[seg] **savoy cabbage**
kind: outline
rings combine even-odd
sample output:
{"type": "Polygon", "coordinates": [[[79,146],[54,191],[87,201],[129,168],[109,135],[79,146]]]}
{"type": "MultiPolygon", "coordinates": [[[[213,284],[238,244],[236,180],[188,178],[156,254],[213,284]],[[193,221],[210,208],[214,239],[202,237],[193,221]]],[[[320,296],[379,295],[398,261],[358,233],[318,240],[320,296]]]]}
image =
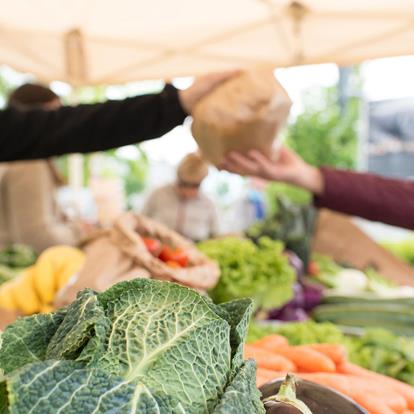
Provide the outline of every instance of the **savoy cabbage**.
{"type": "Polygon", "coordinates": [[[172,283],[139,279],[121,283],[100,294],[87,289],[79,293],[77,299],[68,307],[53,313],[19,319],[4,331],[0,350],[0,366],[4,375],[0,395],[0,413],[21,414],[194,414],[224,414],[229,413],[248,414],[264,412],[255,383],[255,367],[253,361],[243,361],[242,349],[252,305],[249,299],[215,305],[207,298],[190,289],[172,283]]]}

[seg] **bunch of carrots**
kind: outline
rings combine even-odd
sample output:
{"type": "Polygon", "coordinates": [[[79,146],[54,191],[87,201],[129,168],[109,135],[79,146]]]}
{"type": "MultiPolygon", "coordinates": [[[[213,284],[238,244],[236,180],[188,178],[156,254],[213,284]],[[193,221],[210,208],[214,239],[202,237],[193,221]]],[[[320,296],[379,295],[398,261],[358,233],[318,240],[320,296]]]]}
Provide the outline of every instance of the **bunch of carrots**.
{"type": "Polygon", "coordinates": [[[278,335],[270,335],[250,344],[246,344],[244,349],[245,359],[255,359],[257,364],[257,383],[258,387],[269,381],[280,378],[285,377],[287,373],[294,373],[298,377],[329,387],[351,398],[371,414],[414,414],[414,387],[396,380],[351,364],[348,360],[346,350],[342,345],[330,344],[319,344],[296,346],[290,346],[286,338],[278,335]]]}

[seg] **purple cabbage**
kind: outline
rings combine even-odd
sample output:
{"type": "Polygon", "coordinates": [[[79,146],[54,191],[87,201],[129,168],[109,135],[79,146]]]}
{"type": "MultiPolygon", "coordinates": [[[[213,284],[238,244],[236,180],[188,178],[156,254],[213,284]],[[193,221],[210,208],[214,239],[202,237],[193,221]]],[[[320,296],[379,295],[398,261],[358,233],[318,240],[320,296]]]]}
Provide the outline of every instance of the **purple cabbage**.
{"type": "Polygon", "coordinates": [[[293,252],[289,250],[286,250],[285,253],[286,254],[288,258],[289,264],[295,271],[297,278],[297,280],[301,280],[303,277],[305,272],[304,271],[304,265],[302,260],[293,252]]]}
{"type": "Polygon", "coordinates": [[[294,298],[287,304],[280,308],[274,309],[269,312],[267,318],[273,320],[278,320],[287,322],[296,321],[303,321],[309,319],[308,312],[312,311],[314,307],[320,304],[322,297],[322,289],[318,286],[308,283],[302,282],[294,285],[294,298]]]}
{"type": "Polygon", "coordinates": [[[307,282],[303,282],[302,285],[304,290],[305,302],[304,309],[309,312],[311,311],[317,306],[321,303],[323,296],[323,289],[321,286],[307,282]]]}

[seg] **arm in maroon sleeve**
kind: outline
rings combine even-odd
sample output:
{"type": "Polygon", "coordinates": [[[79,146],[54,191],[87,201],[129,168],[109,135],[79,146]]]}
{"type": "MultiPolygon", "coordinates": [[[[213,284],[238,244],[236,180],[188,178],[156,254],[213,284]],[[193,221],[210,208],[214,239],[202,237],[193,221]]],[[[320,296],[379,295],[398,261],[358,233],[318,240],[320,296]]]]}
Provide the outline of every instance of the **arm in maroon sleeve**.
{"type": "Polygon", "coordinates": [[[324,180],[324,191],[322,195],[314,198],[316,207],[323,207],[350,215],[358,216],[373,221],[377,221],[414,230],[414,181],[408,181],[383,178],[375,175],[363,173],[358,173],[328,168],[323,167],[321,170],[324,180]]]}

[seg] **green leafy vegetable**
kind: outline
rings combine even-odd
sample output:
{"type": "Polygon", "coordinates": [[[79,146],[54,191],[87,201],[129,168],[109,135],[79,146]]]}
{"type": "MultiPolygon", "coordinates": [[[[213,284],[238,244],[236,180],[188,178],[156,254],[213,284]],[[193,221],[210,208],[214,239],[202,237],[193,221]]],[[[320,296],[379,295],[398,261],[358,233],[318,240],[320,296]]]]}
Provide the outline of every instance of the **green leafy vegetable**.
{"type": "Polygon", "coordinates": [[[268,213],[266,218],[253,224],[246,232],[247,237],[256,242],[262,237],[268,237],[273,240],[279,240],[283,242],[286,248],[296,253],[306,265],[308,263],[311,247],[311,241],[316,214],[314,209],[310,202],[311,200],[309,193],[295,187],[273,182],[266,190],[267,206],[268,213]]]}
{"type": "Polygon", "coordinates": [[[288,259],[283,253],[284,247],[282,243],[265,238],[261,238],[256,246],[252,241],[230,237],[221,239],[211,240],[199,244],[199,249],[212,259],[218,261],[221,271],[221,277],[217,286],[208,293],[216,303],[220,303],[235,299],[250,297],[254,299],[255,308],[270,309],[286,304],[293,296],[293,284],[295,280],[295,273],[288,263],[288,259]]]}
{"type": "Polygon", "coordinates": [[[4,372],[8,390],[7,398],[2,394],[2,401],[6,401],[11,414],[59,414],[146,413],[216,414],[233,413],[264,413],[255,384],[255,367],[253,362],[243,362],[242,349],[252,307],[251,299],[217,305],[190,289],[170,283],[151,280],[135,280],[118,284],[101,295],[85,289],[67,309],[47,315],[38,315],[18,320],[4,331],[0,351],[0,367],[4,372]]]}
{"type": "Polygon", "coordinates": [[[300,345],[314,343],[342,343],[344,339],[344,336],[338,327],[330,323],[317,323],[313,321],[305,321],[307,322],[295,323],[286,323],[278,325],[271,324],[251,323],[249,329],[247,341],[249,342],[253,342],[271,334],[278,334],[286,337],[291,345],[300,345]]]}
{"type": "Polygon", "coordinates": [[[227,388],[221,400],[214,410],[213,414],[220,414],[259,413],[263,413],[263,406],[260,400],[260,394],[256,386],[256,367],[254,362],[250,360],[245,363],[239,371],[232,382],[227,388]]]}
{"type": "Polygon", "coordinates": [[[408,264],[414,266],[414,235],[411,235],[405,239],[398,241],[385,241],[380,244],[392,253],[397,257],[404,261],[408,264]]]}
{"type": "Polygon", "coordinates": [[[35,262],[37,256],[33,250],[29,247],[24,245],[14,244],[0,250],[0,284],[1,284],[15,278],[23,269],[31,265],[35,262]]]}
{"type": "Polygon", "coordinates": [[[346,338],[351,360],[355,363],[371,370],[393,377],[410,384],[414,386],[414,339],[403,337],[399,337],[384,329],[369,329],[360,338],[346,338]]]}
{"type": "Polygon", "coordinates": [[[36,261],[37,255],[31,247],[25,245],[17,244],[13,244],[1,250],[0,251],[0,264],[8,267],[13,269],[18,268],[23,268],[27,267],[31,265],[36,261]]]}
{"type": "Polygon", "coordinates": [[[0,351],[0,367],[6,375],[18,368],[30,363],[41,361],[46,358],[47,347],[49,342],[53,337],[64,317],[66,311],[60,311],[55,313],[35,315],[31,317],[19,319],[16,323],[9,325],[2,335],[2,339],[0,351]]]}

